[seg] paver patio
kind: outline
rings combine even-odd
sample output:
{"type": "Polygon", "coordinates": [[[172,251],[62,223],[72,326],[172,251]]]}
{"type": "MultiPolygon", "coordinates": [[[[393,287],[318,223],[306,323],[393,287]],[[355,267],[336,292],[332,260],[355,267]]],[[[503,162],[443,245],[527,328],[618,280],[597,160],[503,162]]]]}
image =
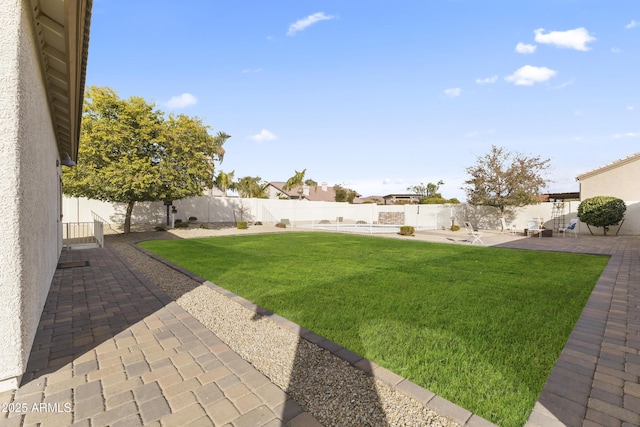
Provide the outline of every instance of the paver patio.
{"type": "Polygon", "coordinates": [[[2,425],[89,426],[183,426],[187,425],[246,426],[312,426],[320,424],[284,392],[234,352],[216,336],[111,250],[106,248],[62,252],[60,267],[55,274],[21,386],[17,391],[0,394],[0,402],[7,410],[0,414],[2,425]]]}
{"type": "MultiPolygon", "coordinates": [[[[62,252],[61,267],[56,271],[20,390],[0,394],[0,405],[14,409],[0,413],[0,424],[57,426],[142,425],[312,426],[320,424],[294,401],[125,261],[108,248],[62,252]]],[[[640,237],[517,238],[495,234],[483,237],[486,244],[503,247],[603,254],[612,256],[551,374],[528,421],[527,426],[640,426],[640,237]]],[[[421,239],[448,242],[441,235],[417,235],[421,239]]]]}

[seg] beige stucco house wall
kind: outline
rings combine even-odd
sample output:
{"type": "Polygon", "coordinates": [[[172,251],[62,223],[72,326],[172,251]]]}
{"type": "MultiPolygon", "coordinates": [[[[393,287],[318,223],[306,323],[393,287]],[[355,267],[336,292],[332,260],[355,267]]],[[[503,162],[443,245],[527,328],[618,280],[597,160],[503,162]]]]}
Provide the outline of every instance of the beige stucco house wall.
{"type": "MultiPolygon", "coordinates": [[[[611,196],[619,198],[625,201],[627,205],[624,222],[619,227],[615,226],[610,230],[611,234],[626,235],[640,235],[640,152],[639,152],[577,176],[580,186],[580,195],[581,201],[596,196],[611,196]]],[[[602,232],[595,228],[594,233],[602,232]]],[[[588,230],[585,225],[584,230],[588,230]]]]}
{"type": "Polygon", "coordinates": [[[61,250],[61,152],[68,153],[76,159],[86,60],[85,28],[88,24],[90,1],[3,0],[0,9],[0,155],[3,164],[0,170],[0,203],[2,215],[0,222],[0,332],[0,391],[16,388],[25,369],[35,334],[61,250]]]}
{"type": "Polygon", "coordinates": [[[577,176],[577,179],[580,183],[580,194],[581,200],[597,196],[610,196],[617,197],[627,202],[636,201],[640,201],[640,152],[577,176]]]}

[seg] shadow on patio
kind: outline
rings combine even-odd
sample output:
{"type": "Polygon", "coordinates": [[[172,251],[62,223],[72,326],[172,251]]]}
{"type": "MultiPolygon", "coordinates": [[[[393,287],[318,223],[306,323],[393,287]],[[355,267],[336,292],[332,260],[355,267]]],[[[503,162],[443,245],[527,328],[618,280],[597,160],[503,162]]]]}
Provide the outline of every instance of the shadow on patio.
{"type": "Polygon", "coordinates": [[[28,364],[21,386],[17,391],[0,393],[0,404],[16,410],[0,413],[0,423],[8,422],[12,425],[69,425],[82,421],[92,426],[109,425],[150,425],[159,421],[165,426],[199,423],[222,425],[230,423],[239,426],[281,425],[296,426],[319,424],[284,392],[234,352],[212,332],[185,311],[112,249],[108,247],[62,253],[41,318],[28,364]]]}

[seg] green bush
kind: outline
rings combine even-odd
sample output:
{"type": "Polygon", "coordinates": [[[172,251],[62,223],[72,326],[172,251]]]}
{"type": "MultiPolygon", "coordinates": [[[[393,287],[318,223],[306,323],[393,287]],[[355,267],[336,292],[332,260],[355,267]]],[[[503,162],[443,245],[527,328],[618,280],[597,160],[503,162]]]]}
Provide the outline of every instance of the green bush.
{"type": "Polygon", "coordinates": [[[450,229],[452,230],[450,231],[458,231],[460,230],[460,226],[456,225],[452,225],[450,229]]]}
{"type": "Polygon", "coordinates": [[[409,236],[413,236],[415,231],[414,227],[412,226],[401,226],[400,229],[400,235],[409,236]]]}
{"type": "Polygon", "coordinates": [[[286,228],[286,224],[282,222],[278,223],[275,226],[278,228],[286,228]]]}
{"type": "Polygon", "coordinates": [[[460,204],[460,202],[457,198],[446,199],[442,197],[432,196],[428,196],[430,197],[421,197],[419,203],[422,204],[460,204]]]}
{"type": "Polygon", "coordinates": [[[189,228],[189,224],[181,221],[179,223],[176,219],[174,226],[176,228],[189,228]]]}
{"type": "Polygon", "coordinates": [[[247,221],[238,221],[237,224],[237,229],[246,229],[248,228],[248,224],[247,221]]]}
{"type": "Polygon", "coordinates": [[[626,210],[626,203],[621,199],[610,196],[596,196],[582,201],[578,207],[578,218],[589,226],[603,227],[604,232],[606,236],[609,226],[616,225],[623,221],[626,210]]]}
{"type": "Polygon", "coordinates": [[[442,197],[428,196],[430,197],[421,197],[419,203],[422,204],[443,204],[447,203],[447,200],[442,197]]]}

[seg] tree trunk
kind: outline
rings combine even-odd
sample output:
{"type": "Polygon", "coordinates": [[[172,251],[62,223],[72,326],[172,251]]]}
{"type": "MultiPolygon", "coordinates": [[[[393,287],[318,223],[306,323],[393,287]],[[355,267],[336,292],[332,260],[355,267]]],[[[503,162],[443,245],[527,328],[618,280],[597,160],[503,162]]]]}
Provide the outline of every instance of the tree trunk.
{"type": "Polygon", "coordinates": [[[130,232],[132,211],[135,203],[135,201],[129,201],[126,212],[124,227],[124,234],[129,234],[130,232]]]}

